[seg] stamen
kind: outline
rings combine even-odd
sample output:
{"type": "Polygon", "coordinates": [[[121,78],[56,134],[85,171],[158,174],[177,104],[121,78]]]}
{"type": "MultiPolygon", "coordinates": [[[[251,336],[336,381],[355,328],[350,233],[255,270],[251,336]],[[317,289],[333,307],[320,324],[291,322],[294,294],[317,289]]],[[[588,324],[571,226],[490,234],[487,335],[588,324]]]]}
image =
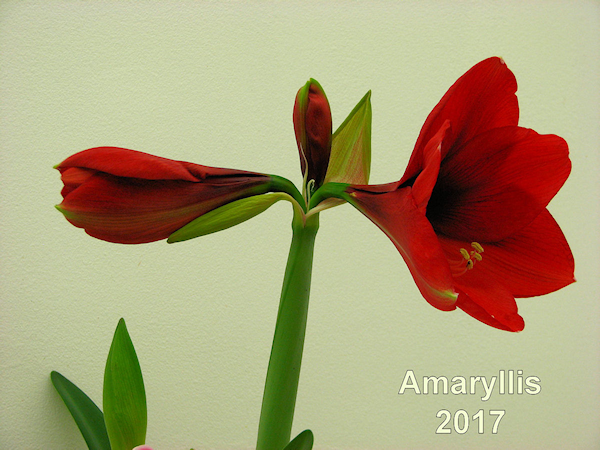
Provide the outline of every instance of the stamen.
{"type": "Polygon", "coordinates": [[[477,252],[482,253],[484,252],[484,250],[482,246],[478,243],[476,242],[472,242],[471,245],[477,252]]]}
{"type": "Polygon", "coordinates": [[[483,260],[481,253],[485,252],[483,248],[478,242],[474,242],[470,245],[475,249],[469,252],[466,248],[460,248],[459,251],[462,257],[461,263],[455,261],[451,262],[451,267],[453,271],[454,276],[459,276],[474,268],[475,262],[479,262],[483,260]]]}
{"type": "Polygon", "coordinates": [[[469,252],[465,249],[464,248],[460,248],[460,252],[463,257],[465,260],[469,260],[470,258],[469,252]]]}

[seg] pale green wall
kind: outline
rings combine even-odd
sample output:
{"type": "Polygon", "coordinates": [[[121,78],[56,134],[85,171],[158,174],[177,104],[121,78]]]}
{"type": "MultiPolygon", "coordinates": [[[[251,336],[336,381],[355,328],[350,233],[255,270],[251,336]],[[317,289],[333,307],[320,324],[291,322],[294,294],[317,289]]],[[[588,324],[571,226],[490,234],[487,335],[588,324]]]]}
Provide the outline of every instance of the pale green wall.
{"type": "Polygon", "coordinates": [[[373,183],[399,179],[425,117],[450,85],[476,62],[493,55],[502,56],[518,78],[522,125],[564,137],[571,147],[573,174],[549,207],[564,230],[575,256],[577,284],[543,298],[519,300],[526,331],[515,335],[485,327],[461,312],[441,313],[422,300],[401,258],[386,237],[349,205],[323,212],[316,250],[309,323],[294,431],[313,428],[318,449],[590,449],[599,445],[599,269],[600,5],[597,1],[215,2],[2,1],[0,5],[0,168],[1,172],[0,449],[83,449],[83,440],[48,379],[51,369],[62,371],[100,403],[103,366],[117,320],[125,317],[143,367],[149,406],[148,443],[159,449],[248,449],[254,446],[263,383],[290,234],[291,209],[280,203],[258,218],[225,232],[181,244],[114,245],[93,239],[68,224],[52,206],[60,201],[60,179],[52,166],[76,151],[99,145],[115,145],[197,163],[280,174],[300,183],[300,171],[291,119],[295,91],[310,77],[318,79],[328,94],[336,127],[368,89],[373,90],[373,183]],[[419,375],[494,376],[501,370],[518,370],[541,379],[542,391],[537,395],[495,395],[485,404],[478,396],[396,395],[407,369],[419,375]],[[498,433],[436,435],[438,409],[464,409],[473,414],[481,408],[507,410],[498,433]]]}

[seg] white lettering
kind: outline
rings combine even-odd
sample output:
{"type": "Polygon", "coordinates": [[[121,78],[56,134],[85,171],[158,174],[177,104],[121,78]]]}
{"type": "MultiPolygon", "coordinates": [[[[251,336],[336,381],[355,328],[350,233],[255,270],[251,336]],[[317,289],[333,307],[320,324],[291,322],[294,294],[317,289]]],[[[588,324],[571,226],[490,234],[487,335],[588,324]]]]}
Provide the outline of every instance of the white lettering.
{"type": "Polygon", "coordinates": [[[467,394],[466,383],[466,379],[463,377],[457,376],[451,379],[453,384],[451,388],[451,392],[456,395],[461,394],[467,394]]]}
{"type": "Polygon", "coordinates": [[[438,395],[439,389],[439,384],[441,380],[443,387],[443,391],[442,389],[443,394],[448,394],[448,382],[447,378],[443,376],[441,377],[435,377],[423,377],[423,394],[427,394],[429,393],[428,389],[430,381],[433,381],[433,393],[438,395]]]}
{"type": "Polygon", "coordinates": [[[409,369],[406,373],[399,391],[397,394],[402,395],[406,389],[413,389],[417,395],[421,393],[413,371],[409,369]]]}
{"type": "Polygon", "coordinates": [[[413,370],[407,370],[397,394],[402,395],[411,390],[418,395],[423,394],[446,395],[450,392],[454,395],[480,395],[480,401],[487,402],[494,393],[514,395],[515,393],[521,395],[525,392],[530,395],[538,395],[541,391],[541,381],[539,377],[535,376],[524,377],[523,370],[503,370],[498,370],[498,376],[473,376],[467,377],[455,376],[451,379],[445,376],[422,376],[422,385],[417,378],[413,370]],[[479,382],[483,388],[477,387],[479,382]]]}
{"type": "Polygon", "coordinates": [[[525,388],[525,393],[526,392],[531,395],[535,395],[540,393],[541,389],[541,387],[538,383],[542,382],[541,381],[539,377],[535,376],[530,376],[525,379],[525,383],[528,387],[529,388],[525,388]]]}
{"type": "Polygon", "coordinates": [[[473,395],[476,393],[476,383],[479,381],[481,381],[481,377],[477,376],[474,376],[470,377],[470,394],[473,395]]]}
{"type": "Polygon", "coordinates": [[[485,391],[485,396],[481,398],[482,401],[486,401],[490,398],[496,382],[497,378],[496,376],[493,376],[490,381],[489,386],[485,377],[482,377],[481,381],[485,391]]]}

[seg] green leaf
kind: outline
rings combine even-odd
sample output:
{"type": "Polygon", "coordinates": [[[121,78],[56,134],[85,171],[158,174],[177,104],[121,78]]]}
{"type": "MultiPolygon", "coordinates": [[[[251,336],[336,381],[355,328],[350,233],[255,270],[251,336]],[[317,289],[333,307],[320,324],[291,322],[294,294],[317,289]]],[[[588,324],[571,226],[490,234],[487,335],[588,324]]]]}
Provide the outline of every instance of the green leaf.
{"type": "Polygon", "coordinates": [[[104,379],[103,400],[104,418],[112,450],[129,450],[145,443],[147,423],[147,412],[145,392],[141,370],[133,344],[127,331],[124,319],[120,319],[115,332],[106,364],[104,379]]]}
{"type": "Polygon", "coordinates": [[[323,183],[336,182],[354,184],[368,184],[371,159],[371,129],[372,113],[370,101],[371,92],[369,91],[360,101],[333,135],[331,152],[328,169],[323,183]]]}
{"type": "Polygon", "coordinates": [[[314,437],[311,430],[306,430],[302,432],[287,445],[283,450],[311,450],[313,446],[314,437]]]}
{"type": "Polygon", "coordinates": [[[89,397],[74,384],[58,372],[52,370],[51,375],[52,383],[65,403],[82,434],[87,444],[89,450],[111,450],[109,440],[104,421],[103,413],[89,397]]]}
{"type": "Polygon", "coordinates": [[[244,198],[227,204],[211,211],[199,217],[181,228],[170,235],[167,241],[169,243],[179,242],[220,231],[239,224],[263,212],[279,200],[284,199],[292,200],[289,194],[281,192],[275,192],[244,198]]]}

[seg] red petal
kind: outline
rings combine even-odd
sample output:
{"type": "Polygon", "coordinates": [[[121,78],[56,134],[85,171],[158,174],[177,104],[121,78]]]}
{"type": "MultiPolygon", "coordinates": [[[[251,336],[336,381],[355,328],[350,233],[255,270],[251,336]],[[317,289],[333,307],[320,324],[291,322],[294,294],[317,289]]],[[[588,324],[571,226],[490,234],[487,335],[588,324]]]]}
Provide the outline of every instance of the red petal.
{"type": "Polygon", "coordinates": [[[532,130],[518,127],[507,127],[491,130],[471,140],[463,147],[442,161],[438,180],[428,207],[427,215],[437,232],[458,240],[491,242],[501,240],[531,223],[545,208],[567,179],[571,166],[568,156],[568,146],[562,138],[552,135],[540,135],[532,130]]]}
{"type": "Polygon", "coordinates": [[[492,326],[510,331],[521,331],[524,327],[524,321],[518,313],[518,309],[513,295],[498,281],[493,278],[488,277],[481,271],[477,270],[477,261],[474,268],[468,271],[463,275],[455,278],[455,286],[460,293],[457,305],[466,312],[482,322],[492,326]]]}
{"type": "Polygon", "coordinates": [[[61,192],[61,196],[65,197],[72,191],[78,187],[89,178],[96,173],[96,170],[84,169],[77,167],[70,167],[62,170],[61,175],[61,181],[63,182],[64,186],[61,192]]]}
{"type": "Polygon", "coordinates": [[[257,186],[268,184],[269,177],[244,177],[215,179],[210,182],[196,183],[178,180],[145,180],[132,178],[118,177],[99,172],[68,194],[59,207],[69,221],[74,225],[85,229],[88,234],[106,241],[131,244],[149,242],[166,238],[172,233],[200,215],[228,202],[248,195],[250,189],[255,188],[251,193],[263,193],[256,190],[257,186]]]}
{"type": "Polygon", "coordinates": [[[309,170],[309,181],[313,175],[317,185],[321,184],[325,176],[327,169],[331,150],[332,128],[332,119],[329,104],[324,94],[317,85],[311,84],[309,89],[308,100],[305,123],[307,139],[309,170]]]}
{"type": "Polygon", "coordinates": [[[447,120],[427,144],[423,152],[424,158],[424,168],[419,174],[412,186],[412,193],[418,208],[422,209],[426,208],[434,188],[437,182],[440,168],[441,158],[441,149],[443,140],[450,125],[447,120]]]}
{"type": "Polygon", "coordinates": [[[377,187],[371,193],[368,186],[360,190],[350,187],[348,201],[375,223],[392,241],[403,257],[420,291],[427,301],[438,309],[447,310],[455,309],[456,295],[453,288],[453,280],[446,259],[431,225],[416,204],[409,187],[384,193],[377,193],[377,187]]]}
{"type": "Polygon", "coordinates": [[[471,250],[470,243],[451,240],[440,236],[440,242],[452,266],[457,267],[462,262],[463,270],[454,274],[455,286],[460,292],[457,305],[466,312],[486,324],[511,331],[521,331],[524,325],[522,318],[518,314],[514,297],[525,297],[545,294],[559,289],[573,282],[574,261],[571,252],[562,232],[548,211],[544,211],[534,222],[517,234],[497,243],[483,243],[482,261],[474,261],[473,269],[467,270],[463,267],[466,262],[460,254],[460,248],[471,250]]]}
{"type": "Polygon", "coordinates": [[[488,313],[485,309],[476,303],[467,295],[461,292],[457,302],[457,306],[469,315],[485,324],[502,330],[516,332],[524,330],[524,320],[517,314],[512,316],[509,321],[510,325],[507,325],[501,322],[488,313]]]}
{"type": "Polygon", "coordinates": [[[114,147],[98,147],[82,151],[71,156],[56,167],[61,172],[70,167],[85,168],[107,173],[117,176],[154,180],[183,180],[195,182],[211,176],[227,176],[245,174],[249,174],[250,172],[204,166],[191,163],[164,158],[137,151],[114,147]]]}
{"type": "Polygon", "coordinates": [[[516,297],[528,297],[542,295],[553,292],[574,282],[574,260],[568,244],[560,228],[548,211],[544,210],[531,224],[516,234],[499,242],[491,244],[484,244],[483,260],[476,263],[472,271],[480,271],[484,276],[498,280],[504,287],[516,297]]]}
{"type": "Polygon", "coordinates": [[[423,150],[426,145],[446,120],[450,120],[452,128],[442,150],[442,158],[456,146],[460,146],[477,135],[495,127],[513,126],[518,124],[518,102],[515,93],[517,89],[516,79],[502,59],[495,57],[480,62],[459,78],[447,92],[429,115],[421,131],[407,169],[402,179],[402,183],[414,177],[421,169],[423,165],[423,150]]]}

